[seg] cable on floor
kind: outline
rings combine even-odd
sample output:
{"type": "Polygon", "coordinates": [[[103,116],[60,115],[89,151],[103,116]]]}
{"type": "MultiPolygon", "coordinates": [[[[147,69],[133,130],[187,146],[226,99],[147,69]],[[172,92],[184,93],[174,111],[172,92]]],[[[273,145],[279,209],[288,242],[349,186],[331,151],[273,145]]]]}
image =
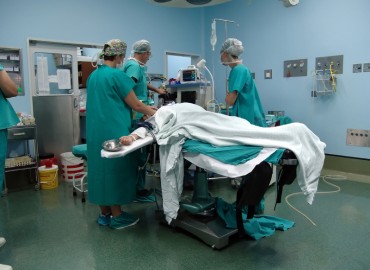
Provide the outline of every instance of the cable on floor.
{"type": "MultiPolygon", "coordinates": [[[[346,180],[348,179],[344,176],[340,175],[327,175],[325,176],[320,176],[321,179],[327,184],[336,188],[336,189],[332,191],[328,191],[322,192],[324,191],[318,192],[315,193],[317,194],[327,194],[336,193],[341,191],[341,188],[338,186],[332,183],[327,181],[328,180],[346,180]]],[[[295,192],[297,193],[292,193],[288,195],[285,197],[285,201],[292,209],[300,214],[306,218],[312,225],[317,226],[316,223],[305,214],[296,208],[291,204],[289,203],[288,199],[293,196],[301,194],[304,194],[301,192],[295,192]]]]}

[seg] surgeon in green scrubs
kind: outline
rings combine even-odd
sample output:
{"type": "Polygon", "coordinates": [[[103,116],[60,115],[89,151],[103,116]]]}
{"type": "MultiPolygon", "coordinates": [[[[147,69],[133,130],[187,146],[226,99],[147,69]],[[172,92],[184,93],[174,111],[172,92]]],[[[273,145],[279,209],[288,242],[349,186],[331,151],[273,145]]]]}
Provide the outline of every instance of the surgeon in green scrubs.
{"type": "Polygon", "coordinates": [[[11,79],[0,63],[0,116],[1,114],[0,121],[0,191],[2,195],[3,191],[3,186],[5,174],[5,162],[7,150],[7,128],[16,125],[19,121],[19,119],[11,105],[7,99],[18,95],[18,90],[16,85],[11,79]]]}
{"type": "MultiPolygon", "coordinates": [[[[147,82],[147,68],[146,64],[149,60],[151,56],[151,46],[148,40],[139,40],[134,43],[132,47],[132,55],[124,65],[123,70],[128,76],[132,78],[135,84],[133,88],[138,99],[145,104],[150,104],[150,100],[148,98],[149,90],[153,91],[161,95],[166,93],[165,89],[160,89],[147,82]]],[[[137,188],[137,193],[136,200],[142,202],[153,202],[156,198],[145,187],[146,170],[147,154],[147,150],[143,148],[136,152],[139,170],[137,188]]],[[[134,111],[133,116],[133,128],[137,129],[137,123],[143,118],[143,114],[134,111]]]]}
{"type": "MultiPolygon", "coordinates": [[[[7,128],[15,125],[20,121],[11,105],[7,99],[18,95],[18,90],[16,85],[11,79],[0,63],[0,194],[2,197],[3,191],[3,186],[5,174],[5,162],[7,150],[7,128]]],[[[12,269],[11,266],[7,265],[0,264],[0,269],[12,269]]],[[[2,237],[0,237],[0,247],[5,244],[6,240],[2,237]]]]}
{"type": "MultiPolygon", "coordinates": [[[[160,89],[151,84],[147,80],[147,63],[151,56],[151,46],[148,40],[140,40],[133,43],[131,55],[128,59],[124,65],[123,70],[126,74],[134,80],[135,84],[134,91],[138,99],[145,103],[148,103],[148,90],[155,92],[159,94],[166,94],[166,91],[164,89],[160,89]]],[[[135,119],[140,119],[143,115],[139,113],[136,115],[135,119]]]]}
{"type": "Polygon", "coordinates": [[[120,139],[124,136],[130,134],[132,109],[146,115],[152,116],[155,112],[155,107],[148,106],[138,100],[133,90],[134,82],[118,68],[122,65],[126,52],[127,45],[121,40],[115,39],[109,41],[105,44],[100,56],[104,60],[104,64],[100,65],[88,78],[87,85],[86,126],[87,145],[89,201],[100,206],[100,213],[98,219],[98,224],[104,226],[109,226],[114,229],[120,229],[134,225],[140,220],[136,217],[121,210],[121,205],[129,203],[134,200],[136,193],[136,187],[137,172],[136,161],[129,155],[125,157],[112,159],[102,158],[100,153],[104,141],[114,139],[120,139]]]}
{"type": "Polygon", "coordinates": [[[234,38],[228,38],[223,44],[220,52],[221,54],[221,63],[228,66],[231,68],[228,81],[228,90],[225,101],[228,106],[233,106],[231,113],[231,115],[240,117],[249,121],[251,124],[263,127],[267,127],[264,112],[262,106],[256,86],[250,71],[242,62],[239,56],[243,53],[244,49],[241,41],[234,38]]]}
{"type": "MultiPolygon", "coordinates": [[[[230,115],[239,117],[247,120],[252,124],[258,126],[265,127],[267,126],[263,109],[255,83],[251,73],[247,67],[242,64],[242,60],[238,57],[244,52],[242,42],[234,38],[227,38],[223,44],[220,51],[222,64],[230,67],[231,69],[228,80],[228,89],[225,101],[228,106],[233,106],[230,115]]],[[[254,211],[258,214],[263,213],[265,207],[264,204],[264,197],[254,211]]]]}

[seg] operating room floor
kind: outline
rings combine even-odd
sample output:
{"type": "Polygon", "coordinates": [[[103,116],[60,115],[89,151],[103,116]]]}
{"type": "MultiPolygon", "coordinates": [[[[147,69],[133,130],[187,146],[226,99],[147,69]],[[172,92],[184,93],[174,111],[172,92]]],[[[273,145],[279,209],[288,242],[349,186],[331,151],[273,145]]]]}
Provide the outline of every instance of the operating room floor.
{"type": "MultiPolygon", "coordinates": [[[[155,218],[156,203],[134,203],[122,208],[140,217],[140,222],[135,226],[121,230],[114,230],[96,225],[98,207],[87,202],[82,204],[80,195],[73,197],[71,184],[62,182],[57,189],[36,191],[31,189],[9,192],[7,196],[0,198],[0,235],[6,238],[7,242],[0,250],[0,263],[11,265],[15,270],[72,269],[152,269],[265,269],[368,269],[370,262],[370,184],[345,180],[330,180],[341,188],[340,192],[316,195],[313,205],[306,204],[303,196],[299,194],[290,197],[289,202],[313,220],[316,226],[295,211],[284,201],[273,211],[275,192],[271,186],[266,194],[266,208],[265,213],[294,221],[296,226],[286,231],[278,231],[272,236],[257,241],[245,239],[231,239],[230,245],[220,250],[214,250],[196,238],[178,229],[174,229],[159,223],[155,218]]],[[[226,179],[210,183],[210,192],[215,196],[220,196],[231,202],[235,197],[235,191],[226,179]]],[[[297,181],[290,186],[284,188],[284,196],[299,191],[297,181]]],[[[319,186],[319,192],[333,191],[337,189],[321,180],[319,186]]],[[[150,186],[158,185],[158,178],[148,179],[150,186]]]]}

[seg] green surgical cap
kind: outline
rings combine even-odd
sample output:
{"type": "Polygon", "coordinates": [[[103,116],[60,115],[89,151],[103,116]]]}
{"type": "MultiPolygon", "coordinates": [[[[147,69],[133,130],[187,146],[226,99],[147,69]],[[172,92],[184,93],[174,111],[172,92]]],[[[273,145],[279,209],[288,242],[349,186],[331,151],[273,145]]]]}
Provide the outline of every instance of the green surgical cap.
{"type": "Polygon", "coordinates": [[[133,44],[132,51],[134,53],[140,53],[149,52],[151,51],[151,47],[149,41],[145,40],[139,40],[133,44]]]}
{"type": "Polygon", "coordinates": [[[104,44],[104,47],[102,52],[101,52],[100,56],[102,59],[105,55],[106,56],[126,55],[126,50],[127,46],[126,43],[118,39],[113,39],[104,44]]]}
{"type": "Polygon", "coordinates": [[[223,44],[220,51],[221,55],[224,52],[237,57],[243,53],[244,49],[242,43],[242,42],[237,39],[233,38],[228,38],[223,44]]]}

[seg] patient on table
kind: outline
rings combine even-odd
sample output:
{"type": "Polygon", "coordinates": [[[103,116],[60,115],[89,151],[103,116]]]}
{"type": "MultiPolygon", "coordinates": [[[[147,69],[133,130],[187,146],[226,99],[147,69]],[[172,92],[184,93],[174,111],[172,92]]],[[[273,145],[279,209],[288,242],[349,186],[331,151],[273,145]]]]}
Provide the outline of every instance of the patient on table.
{"type": "MultiPolygon", "coordinates": [[[[161,181],[163,196],[163,205],[167,221],[176,219],[179,208],[179,199],[182,193],[183,175],[183,146],[188,139],[204,142],[216,147],[241,145],[258,146],[263,147],[263,154],[267,157],[280,148],[292,150],[298,160],[297,181],[308,203],[312,204],[317,189],[319,177],[323,166],[325,156],[324,151],[325,145],[308,127],[301,123],[293,123],[281,126],[266,128],[255,126],[244,119],[206,111],[198,105],[187,103],[181,103],[162,107],[153,116],[147,120],[152,126],[152,132],[159,147],[161,174],[161,181]]],[[[147,136],[146,128],[139,128],[130,135],[120,138],[122,144],[129,145],[134,141],[147,136]]],[[[253,170],[253,166],[239,172],[245,174],[253,170]]],[[[207,170],[214,171],[214,162],[210,163],[207,170]]],[[[220,167],[229,166],[218,160],[220,167]]],[[[237,177],[235,174],[231,176],[222,174],[231,177],[237,177]]],[[[212,157],[216,163],[216,158],[212,157]]]]}

